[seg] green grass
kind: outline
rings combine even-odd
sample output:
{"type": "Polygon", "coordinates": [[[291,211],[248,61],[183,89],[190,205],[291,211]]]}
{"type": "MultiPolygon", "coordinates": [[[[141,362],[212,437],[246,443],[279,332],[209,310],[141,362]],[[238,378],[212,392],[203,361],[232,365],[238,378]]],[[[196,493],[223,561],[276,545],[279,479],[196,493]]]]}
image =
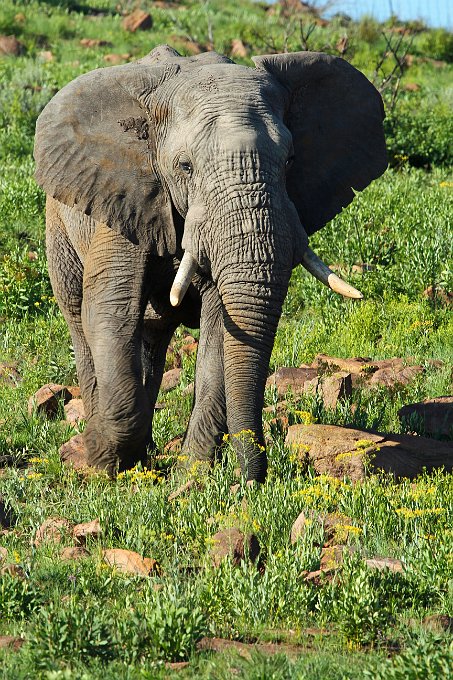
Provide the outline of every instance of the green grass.
{"type": "MultiPolygon", "coordinates": [[[[418,679],[451,677],[453,651],[449,634],[429,628],[423,620],[432,613],[453,616],[452,477],[442,472],[399,483],[375,475],[360,485],[318,476],[295,461],[276,432],[269,447],[269,477],[260,489],[241,488],[236,496],[229,491],[236,480],[234,457],[201,477],[199,486],[169,504],[168,496],[181,482],[161,461],[152,476],[137,470],[111,482],[100,474],[84,478],[62,466],[57,449],[75,433],[63,420],[63,409],[53,421],[27,411],[27,398],[45,382],[77,383],[67,328],[51,294],[44,253],[44,195],[33,181],[33,130],[38,113],[58,89],[78,74],[106,64],[103,56],[112,53],[140,56],[164,41],[189,54],[188,38],[206,46],[211,29],[216,50],[229,54],[232,39],[241,38],[253,54],[269,52],[269,47],[301,49],[299,17],[268,16],[260,3],[185,2],[180,10],[151,8],[153,29],[131,35],[122,29],[118,8],[128,10],[133,2],[49,2],[4,0],[0,9],[0,33],[16,35],[26,50],[17,58],[0,57],[0,362],[14,364],[20,377],[15,385],[0,379],[0,457],[6,456],[11,464],[0,471],[0,495],[14,514],[14,525],[0,537],[10,560],[22,568],[24,577],[0,575],[0,635],[21,635],[27,641],[18,653],[0,649],[1,678],[101,678],[154,679],[174,676],[163,662],[187,659],[191,664],[176,677],[333,680],[361,678],[418,679]],[[355,550],[333,579],[320,586],[304,581],[304,572],[318,569],[324,536],[321,523],[314,520],[294,546],[289,541],[291,525],[300,512],[341,512],[349,519],[341,540],[355,550]],[[88,542],[89,558],[76,563],[59,560],[60,547],[74,543],[68,535],[61,544],[34,545],[36,530],[46,518],[60,516],[74,523],[100,518],[103,537],[88,542]],[[211,567],[212,535],[230,525],[256,533],[261,545],[260,565],[211,567]],[[298,659],[284,653],[271,657],[256,651],[247,659],[232,651],[219,654],[195,653],[196,641],[205,634],[245,641],[278,641],[301,645],[298,659]],[[149,578],[129,577],[109,568],[102,560],[102,548],[130,549],[158,560],[161,572],[149,578]],[[404,573],[369,571],[362,558],[383,555],[403,560],[404,573]],[[81,47],[81,38],[103,39],[112,44],[96,48],[81,47]],[[44,62],[42,50],[51,50],[54,61],[44,62]],[[97,16],[87,11],[94,5],[105,13],[97,16]]],[[[299,268],[294,272],[272,356],[271,369],[310,362],[318,352],[337,356],[402,357],[423,363],[426,372],[405,388],[354,391],[352,401],[330,410],[309,396],[289,402],[289,417],[297,423],[301,409],[320,422],[401,432],[397,411],[403,404],[450,393],[453,338],[452,309],[422,294],[429,285],[452,291],[451,213],[453,208],[451,165],[451,34],[426,30],[415,36],[411,52],[415,58],[401,80],[401,95],[386,122],[392,168],[311,240],[316,251],[365,293],[364,302],[342,301],[299,268]],[[372,265],[365,274],[352,272],[352,264],[372,265]],[[404,91],[405,83],[418,83],[418,92],[404,91]]],[[[371,77],[384,46],[383,27],[369,20],[343,26],[336,20],[313,31],[309,47],[334,52],[339,37],[349,35],[349,59],[371,77]]],[[[194,379],[194,356],[183,357],[182,385],[161,398],[168,406],[155,414],[155,438],[159,448],[186,428],[192,400],[182,391],[194,379]]],[[[276,396],[269,390],[265,398],[270,405],[276,396]]],[[[390,57],[383,65],[387,73],[392,67],[390,57]]]]}

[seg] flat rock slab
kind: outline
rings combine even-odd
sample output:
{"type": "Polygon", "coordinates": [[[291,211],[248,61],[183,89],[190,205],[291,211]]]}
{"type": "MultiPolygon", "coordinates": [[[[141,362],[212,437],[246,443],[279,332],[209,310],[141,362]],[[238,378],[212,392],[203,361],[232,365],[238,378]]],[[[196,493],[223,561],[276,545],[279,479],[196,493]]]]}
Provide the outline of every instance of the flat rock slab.
{"type": "Polygon", "coordinates": [[[330,425],[313,424],[311,425],[294,425],[289,427],[285,443],[289,447],[297,452],[300,458],[311,462],[318,474],[328,474],[341,479],[345,476],[355,481],[361,481],[372,471],[381,470],[399,477],[414,478],[425,470],[429,472],[441,467],[448,471],[453,470],[453,442],[445,442],[409,435],[375,433],[330,425]]]}
{"type": "Polygon", "coordinates": [[[306,383],[317,378],[318,376],[318,372],[316,368],[305,368],[283,367],[267,378],[266,387],[276,387],[278,395],[283,397],[290,389],[294,395],[305,393],[304,392],[304,387],[306,383]]]}
{"type": "Polygon", "coordinates": [[[398,411],[398,416],[403,424],[410,427],[412,422],[414,426],[419,427],[421,425],[425,433],[438,436],[444,436],[448,437],[453,435],[453,396],[443,396],[426,400],[417,403],[406,405],[398,411]]]}

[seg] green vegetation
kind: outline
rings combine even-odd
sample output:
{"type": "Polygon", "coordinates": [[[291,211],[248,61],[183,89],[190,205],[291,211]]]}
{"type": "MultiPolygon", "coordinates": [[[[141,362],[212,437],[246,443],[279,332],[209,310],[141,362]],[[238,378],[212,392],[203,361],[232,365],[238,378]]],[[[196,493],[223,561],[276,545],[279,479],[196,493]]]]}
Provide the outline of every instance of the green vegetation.
{"type": "MultiPolygon", "coordinates": [[[[132,34],[121,28],[122,14],[140,4],[122,0],[2,1],[0,11],[0,34],[14,35],[24,47],[20,56],[0,56],[0,361],[15,366],[13,377],[0,376],[0,462],[0,497],[13,514],[13,525],[0,539],[18,573],[0,575],[0,635],[22,636],[26,641],[19,651],[0,649],[1,677],[63,679],[172,677],[164,661],[191,661],[176,677],[329,680],[361,678],[426,680],[452,677],[453,649],[448,632],[425,622],[428,615],[453,616],[453,482],[443,471],[397,484],[389,478],[375,476],[360,485],[316,475],[292,457],[279,433],[273,431],[268,481],[258,489],[241,486],[235,496],[229,489],[236,481],[234,459],[200,476],[198,487],[168,503],[168,496],[181,482],[165,460],[155,461],[153,471],[133,470],[112,483],[101,474],[83,477],[61,465],[57,450],[75,431],[62,421],[63,410],[52,420],[27,412],[27,398],[46,382],[76,383],[75,367],[68,331],[55,303],[47,275],[44,248],[44,196],[33,180],[33,134],[36,117],[55,91],[79,74],[111,63],[103,57],[113,54],[137,58],[165,41],[187,55],[212,43],[217,51],[230,54],[232,39],[241,39],[250,54],[307,48],[341,54],[384,88],[391,168],[311,241],[323,260],[335,264],[366,296],[361,304],[343,301],[299,269],[294,272],[270,367],[310,362],[318,352],[337,356],[414,357],[427,371],[404,388],[354,391],[352,402],[330,410],[312,396],[288,403],[292,423],[308,417],[323,422],[401,432],[397,411],[403,404],[451,393],[452,313],[442,296],[424,297],[425,288],[453,291],[451,246],[453,178],[448,173],[452,158],[452,34],[415,25],[380,25],[368,17],[356,24],[337,17],[325,26],[313,16],[267,12],[264,4],[190,1],[167,8],[141,2],[153,15],[153,28],[132,34]],[[319,569],[321,548],[326,538],[321,522],[312,521],[294,545],[289,542],[290,527],[300,512],[343,513],[348,519],[336,541],[354,548],[332,578],[321,577],[321,584],[303,580],[306,572],[319,569]],[[75,562],[59,560],[61,546],[75,544],[69,536],[60,544],[33,542],[38,528],[47,517],[63,517],[74,523],[100,518],[102,537],[88,540],[89,558],[75,562]],[[209,556],[215,532],[231,525],[256,534],[261,544],[260,565],[223,563],[215,570],[209,556]],[[279,642],[301,645],[302,655],[252,653],[249,659],[232,652],[195,652],[197,641],[207,634],[243,641],[279,642]],[[161,569],[150,577],[129,576],[103,563],[102,548],[124,548],[158,560],[161,569]],[[403,560],[403,572],[369,570],[362,559],[379,554],[403,560]],[[83,38],[107,41],[108,45],[88,47],[79,44],[83,38]],[[367,264],[363,274],[352,270],[353,264],[367,264]]],[[[195,357],[182,355],[182,384],[161,399],[168,406],[155,414],[155,439],[160,448],[186,427],[192,399],[183,391],[194,378],[195,357]]],[[[179,348],[184,330],[179,330],[173,343],[179,348]]]]}

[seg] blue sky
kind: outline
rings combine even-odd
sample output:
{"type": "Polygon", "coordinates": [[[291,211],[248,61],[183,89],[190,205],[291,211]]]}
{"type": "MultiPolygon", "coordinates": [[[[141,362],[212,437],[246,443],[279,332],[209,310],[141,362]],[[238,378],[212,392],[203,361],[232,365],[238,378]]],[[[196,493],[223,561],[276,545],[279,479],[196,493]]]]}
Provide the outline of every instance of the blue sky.
{"type": "MultiPolygon", "coordinates": [[[[387,18],[393,13],[405,20],[416,19],[422,19],[431,27],[444,27],[451,30],[453,26],[453,0],[335,0],[330,11],[326,15],[338,12],[344,12],[356,19],[364,14],[371,14],[381,21],[387,18]]],[[[315,5],[322,6],[324,0],[319,0],[315,5]]]]}

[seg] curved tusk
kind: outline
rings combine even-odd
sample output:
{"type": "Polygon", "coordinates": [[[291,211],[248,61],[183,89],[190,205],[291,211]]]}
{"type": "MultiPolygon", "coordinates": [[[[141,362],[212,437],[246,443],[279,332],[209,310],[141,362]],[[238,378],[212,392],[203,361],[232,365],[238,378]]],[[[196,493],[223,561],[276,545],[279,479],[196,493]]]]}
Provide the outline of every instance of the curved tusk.
{"type": "Polygon", "coordinates": [[[357,299],[363,299],[363,294],[355,288],[345,282],[339,277],[331,271],[329,267],[323,263],[321,259],[308,247],[302,258],[301,264],[314,276],[324,284],[329,287],[334,291],[346,297],[357,299]]]}
{"type": "Polygon", "coordinates": [[[170,301],[172,306],[176,307],[180,305],[187,290],[198,267],[198,263],[194,257],[189,252],[185,252],[182,259],[175,277],[170,293],[170,301]]]}

